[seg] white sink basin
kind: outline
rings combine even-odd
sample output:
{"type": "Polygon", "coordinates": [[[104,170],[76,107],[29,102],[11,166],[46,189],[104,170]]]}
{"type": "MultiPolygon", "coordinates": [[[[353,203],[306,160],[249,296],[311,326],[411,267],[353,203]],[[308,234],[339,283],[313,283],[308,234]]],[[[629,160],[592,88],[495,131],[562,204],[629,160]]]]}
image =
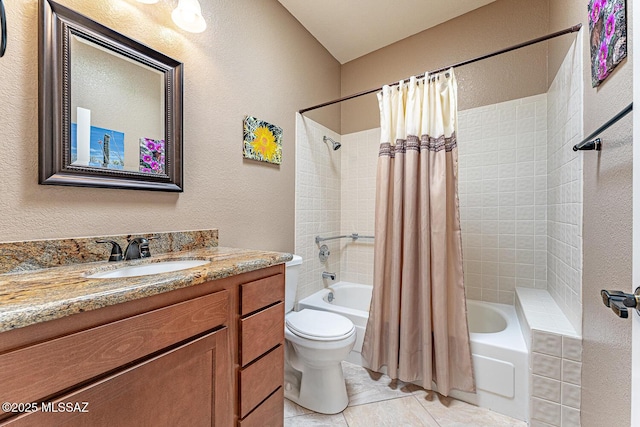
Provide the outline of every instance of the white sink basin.
{"type": "Polygon", "coordinates": [[[177,271],[205,265],[211,262],[207,260],[179,260],[177,261],[167,261],[141,265],[129,266],[107,271],[94,273],[93,274],[85,276],[89,278],[120,278],[140,276],[151,275],[177,271]]]}

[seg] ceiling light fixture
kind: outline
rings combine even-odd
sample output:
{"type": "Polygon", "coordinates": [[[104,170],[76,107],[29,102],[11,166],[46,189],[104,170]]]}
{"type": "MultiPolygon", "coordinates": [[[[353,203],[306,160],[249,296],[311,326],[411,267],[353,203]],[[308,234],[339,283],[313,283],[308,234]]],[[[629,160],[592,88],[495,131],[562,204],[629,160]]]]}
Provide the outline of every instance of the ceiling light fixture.
{"type": "MultiPolygon", "coordinates": [[[[177,6],[173,11],[171,15],[174,22],[177,26],[186,31],[194,33],[199,33],[204,31],[207,25],[202,13],[200,4],[198,0],[179,0],[177,6]]],[[[148,4],[155,4],[160,0],[137,0],[138,2],[148,4]]]]}
{"type": "Polygon", "coordinates": [[[196,0],[179,0],[178,6],[172,11],[172,18],[176,25],[186,31],[196,33],[203,32],[206,28],[206,22],[202,15],[200,3],[196,0]]]}

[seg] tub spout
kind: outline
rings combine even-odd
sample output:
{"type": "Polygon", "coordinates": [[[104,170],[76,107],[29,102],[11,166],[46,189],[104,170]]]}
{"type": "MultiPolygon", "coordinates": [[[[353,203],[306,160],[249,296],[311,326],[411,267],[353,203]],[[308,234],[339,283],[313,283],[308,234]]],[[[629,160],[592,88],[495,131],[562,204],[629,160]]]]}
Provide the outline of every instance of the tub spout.
{"type": "Polygon", "coordinates": [[[330,279],[333,281],[337,280],[336,279],[336,275],[335,273],[327,272],[323,272],[322,274],[322,278],[325,279],[330,279]]]}

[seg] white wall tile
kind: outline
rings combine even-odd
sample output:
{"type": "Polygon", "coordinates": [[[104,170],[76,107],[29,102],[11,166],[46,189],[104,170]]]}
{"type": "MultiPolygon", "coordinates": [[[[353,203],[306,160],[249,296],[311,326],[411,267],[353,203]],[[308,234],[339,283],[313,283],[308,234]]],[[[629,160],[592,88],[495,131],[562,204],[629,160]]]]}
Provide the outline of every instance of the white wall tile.
{"type": "Polygon", "coordinates": [[[580,412],[579,410],[564,406],[562,406],[561,415],[561,427],[580,427],[581,423],[580,422],[580,412]]]}
{"type": "Polygon", "coordinates": [[[558,380],[562,380],[562,359],[557,357],[550,356],[533,352],[531,359],[532,365],[531,367],[532,373],[538,375],[558,380]]]}
{"type": "Polygon", "coordinates": [[[549,291],[580,335],[581,328],[582,301],[575,290],[581,290],[582,266],[581,258],[572,261],[571,257],[572,249],[581,248],[582,176],[582,152],[573,152],[572,147],[582,136],[582,116],[580,112],[583,95],[582,79],[570,78],[576,71],[582,69],[582,38],[578,37],[570,49],[554,80],[549,89],[547,103],[547,141],[547,206],[549,247],[548,256],[548,272],[547,276],[549,291]]]}
{"type": "MultiPolygon", "coordinates": [[[[295,252],[304,258],[298,286],[297,299],[303,298],[321,289],[328,284],[321,276],[323,271],[336,272],[340,277],[340,258],[332,254],[326,263],[320,263],[318,256],[319,247],[315,242],[315,235],[326,236],[336,234],[340,231],[341,197],[341,158],[342,150],[334,151],[322,140],[325,135],[335,140],[341,140],[339,135],[307,118],[297,115],[296,120],[296,215],[295,252]]],[[[326,242],[332,251],[336,248],[331,242],[326,242]]]]}
{"type": "Polygon", "coordinates": [[[531,399],[532,404],[532,408],[531,414],[533,419],[545,422],[551,425],[560,427],[561,423],[561,407],[559,404],[536,398],[531,399]]]}
{"type": "MultiPolygon", "coordinates": [[[[380,129],[372,129],[342,136],[342,147],[340,151],[344,151],[343,155],[349,156],[349,162],[343,161],[341,165],[342,178],[341,182],[342,192],[341,202],[340,235],[347,235],[357,233],[364,235],[374,235],[375,196],[377,163],[380,138],[380,129]]],[[[368,239],[360,239],[356,241],[342,238],[339,242],[339,251],[341,255],[341,280],[372,285],[373,281],[373,255],[374,240],[368,239]]],[[[476,190],[476,181],[467,181],[472,189],[476,190]]],[[[480,186],[474,194],[480,193],[480,186]]],[[[478,251],[477,258],[482,255],[478,251]]]]}
{"type": "Polygon", "coordinates": [[[549,355],[558,357],[562,356],[562,337],[561,335],[544,332],[534,329],[532,339],[532,351],[549,355]]]}
{"type": "MultiPolygon", "coordinates": [[[[459,112],[460,129],[481,128],[480,132],[473,133],[465,131],[459,135],[460,175],[465,177],[464,185],[459,186],[463,240],[463,247],[477,249],[482,263],[481,299],[494,302],[513,303],[515,299],[515,286],[535,286],[535,238],[535,225],[536,213],[541,221],[546,221],[546,196],[547,186],[545,177],[535,178],[536,166],[546,168],[546,145],[541,145],[544,156],[536,154],[536,142],[546,142],[546,94],[531,97],[459,112]],[[471,210],[482,208],[482,216],[471,210]],[[490,117],[490,121],[478,120],[477,117],[490,117]],[[541,204],[541,210],[536,211],[536,203],[541,204]],[[496,129],[497,124],[497,136],[490,133],[496,129]]],[[[546,277],[540,277],[540,284],[546,281],[546,277]]],[[[469,262],[466,256],[462,263],[469,262]]],[[[477,295],[478,291],[466,296],[477,295]]]]}
{"type": "Polygon", "coordinates": [[[532,375],[531,390],[533,397],[537,397],[557,403],[561,403],[561,383],[560,381],[536,375],[532,375]]]}
{"type": "Polygon", "coordinates": [[[562,342],[562,354],[563,358],[568,359],[575,361],[582,362],[582,342],[580,339],[564,336],[562,342]]]}
{"type": "Polygon", "coordinates": [[[581,395],[581,388],[582,387],[564,382],[562,384],[562,398],[561,402],[563,406],[567,406],[571,407],[575,409],[580,409],[581,395]]]}
{"type": "Polygon", "coordinates": [[[562,381],[565,382],[576,385],[581,385],[581,373],[582,363],[564,359],[562,362],[562,381]]]}

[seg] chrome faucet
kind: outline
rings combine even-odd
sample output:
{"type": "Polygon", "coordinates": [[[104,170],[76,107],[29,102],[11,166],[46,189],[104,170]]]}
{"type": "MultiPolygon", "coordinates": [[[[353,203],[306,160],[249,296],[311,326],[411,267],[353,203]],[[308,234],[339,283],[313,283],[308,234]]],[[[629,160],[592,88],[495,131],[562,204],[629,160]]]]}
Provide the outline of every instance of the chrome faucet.
{"type": "Polygon", "coordinates": [[[330,279],[333,281],[337,280],[336,279],[336,275],[335,273],[327,272],[323,272],[322,274],[322,278],[325,279],[330,279]]]}

